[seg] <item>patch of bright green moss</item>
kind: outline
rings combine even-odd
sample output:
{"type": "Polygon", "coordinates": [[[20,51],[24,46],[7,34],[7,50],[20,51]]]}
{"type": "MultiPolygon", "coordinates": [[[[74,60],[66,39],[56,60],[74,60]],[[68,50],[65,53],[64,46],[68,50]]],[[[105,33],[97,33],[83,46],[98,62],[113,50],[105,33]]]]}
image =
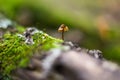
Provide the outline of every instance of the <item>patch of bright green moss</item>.
{"type": "Polygon", "coordinates": [[[13,34],[7,33],[3,35],[5,36],[4,37],[2,41],[0,41],[0,59],[1,63],[0,68],[0,73],[2,73],[4,75],[9,75],[11,72],[13,70],[20,67],[25,67],[28,63],[30,59],[30,58],[34,53],[36,50],[37,49],[45,50],[45,51],[50,49],[53,48],[61,46],[57,43],[61,43],[62,41],[62,40],[54,38],[50,36],[45,33],[37,33],[32,36],[33,40],[34,40],[34,44],[32,45],[28,45],[24,43],[24,39],[20,37],[18,37],[17,33],[13,34]]]}

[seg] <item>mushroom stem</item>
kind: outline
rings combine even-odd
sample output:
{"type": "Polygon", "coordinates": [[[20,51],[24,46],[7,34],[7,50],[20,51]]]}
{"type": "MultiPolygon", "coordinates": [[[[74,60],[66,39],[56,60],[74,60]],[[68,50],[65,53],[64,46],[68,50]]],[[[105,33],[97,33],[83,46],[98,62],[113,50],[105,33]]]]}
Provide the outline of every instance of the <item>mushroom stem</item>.
{"type": "Polygon", "coordinates": [[[62,31],[62,40],[64,40],[64,31],[62,31]]]}

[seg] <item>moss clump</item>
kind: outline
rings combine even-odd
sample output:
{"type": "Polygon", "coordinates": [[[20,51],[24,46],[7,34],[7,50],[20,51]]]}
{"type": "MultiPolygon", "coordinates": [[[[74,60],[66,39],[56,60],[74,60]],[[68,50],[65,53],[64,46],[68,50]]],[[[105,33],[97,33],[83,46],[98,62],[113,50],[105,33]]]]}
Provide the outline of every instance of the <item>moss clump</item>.
{"type": "Polygon", "coordinates": [[[46,50],[48,50],[55,47],[59,47],[59,44],[57,44],[62,42],[62,40],[56,39],[50,36],[45,33],[41,32],[42,33],[36,33],[32,36],[34,43],[33,45],[29,45],[25,44],[24,39],[22,37],[18,37],[18,33],[11,34],[9,33],[4,34],[3,40],[0,41],[0,64],[1,62],[0,67],[0,73],[2,73],[2,75],[9,75],[11,72],[13,70],[20,67],[25,67],[29,61],[30,58],[34,53],[37,49],[46,50]]]}

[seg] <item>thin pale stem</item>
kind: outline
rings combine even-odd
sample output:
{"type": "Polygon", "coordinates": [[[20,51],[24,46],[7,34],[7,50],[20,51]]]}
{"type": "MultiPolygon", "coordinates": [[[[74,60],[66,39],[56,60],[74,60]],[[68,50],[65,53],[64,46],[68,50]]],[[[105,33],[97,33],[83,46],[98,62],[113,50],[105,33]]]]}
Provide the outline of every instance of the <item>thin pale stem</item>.
{"type": "Polygon", "coordinates": [[[62,40],[64,40],[64,31],[62,31],[62,40]]]}

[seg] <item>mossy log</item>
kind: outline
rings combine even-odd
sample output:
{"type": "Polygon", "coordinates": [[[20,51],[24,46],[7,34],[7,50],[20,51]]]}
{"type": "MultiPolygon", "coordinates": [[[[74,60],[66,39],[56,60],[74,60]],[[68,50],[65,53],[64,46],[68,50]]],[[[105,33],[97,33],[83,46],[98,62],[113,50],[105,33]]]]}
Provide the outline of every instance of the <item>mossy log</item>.
{"type": "Polygon", "coordinates": [[[82,49],[71,42],[65,42],[62,40],[54,38],[43,32],[34,28],[27,28],[26,31],[23,27],[17,26],[16,29],[16,31],[11,33],[10,31],[5,32],[2,37],[0,41],[0,79],[3,80],[119,80],[120,78],[120,70],[119,66],[114,63],[109,62],[103,58],[102,54],[101,56],[101,51],[97,50],[94,50],[82,49]]]}
{"type": "Polygon", "coordinates": [[[63,41],[59,39],[56,39],[41,31],[36,29],[37,28],[29,28],[21,34],[19,33],[23,32],[20,30],[26,30],[23,27],[17,26],[16,31],[12,33],[8,30],[8,32],[6,27],[6,30],[1,37],[0,44],[0,73],[2,73],[2,76],[10,75],[13,70],[18,68],[23,67],[23,68],[26,67],[29,62],[30,58],[34,55],[34,53],[50,50],[51,48],[55,48],[60,46],[58,45],[63,41]]]}

